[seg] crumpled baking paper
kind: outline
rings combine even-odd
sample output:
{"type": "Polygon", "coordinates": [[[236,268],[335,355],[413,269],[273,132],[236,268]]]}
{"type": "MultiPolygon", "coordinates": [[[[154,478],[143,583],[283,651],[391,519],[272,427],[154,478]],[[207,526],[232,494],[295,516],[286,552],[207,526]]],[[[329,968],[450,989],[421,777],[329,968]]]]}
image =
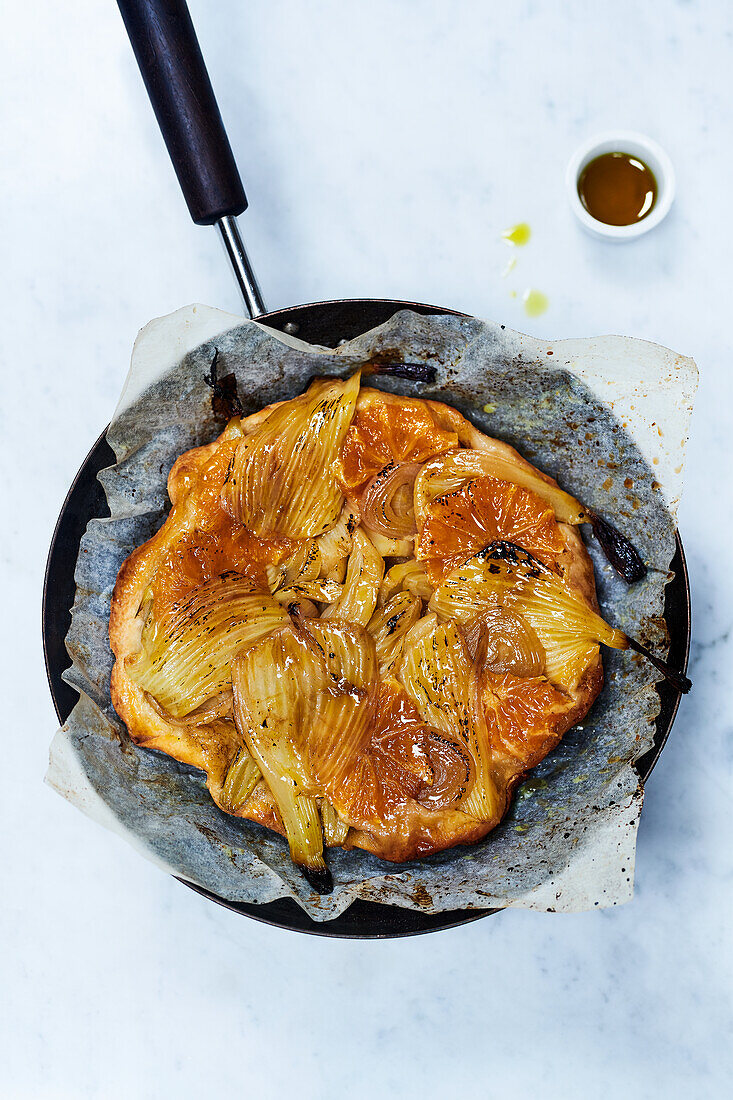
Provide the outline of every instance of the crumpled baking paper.
{"type": "Polygon", "coordinates": [[[292,896],[315,921],[331,920],[357,898],[434,912],[464,908],[513,907],[569,912],[624,903],[632,895],[635,843],[643,791],[632,763],[651,746],[659,704],[653,667],[629,652],[604,651],[606,686],[587,718],[527,777],[505,821],[483,841],[403,865],[389,864],[363,852],[328,851],[335,887],[331,896],[317,896],[291,863],[285,840],[259,826],[224,815],[211,801],[201,774],[160,754],[134,746],[110,704],[109,681],[112,659],[106,635],[111,594],[121,562],[160,526],[167,511],[166,476],[179,453],[214,439],[223,426],[212,416],[211,391],[204,380],[217,348],[220,373],[234,372],[246,414],[301,392],[314,375],[346,374],[375,354],[436,366],[438,380],[428,385],[383,377],[370,378],[368,383],[389,391],[441,400],[458,408],[482,430],[505,440],[629,535],[650,567],[646,580],[629,588],[618,579],[590,538],[602,612],[612,622],[661,653],[665,651],[664,592],[674,551],[674,511],[680,495],[683,458],[696,379],[695,363],[655,344],[619,337],[546,342],[477,319],[397,313],[389,322],[333,350],[310,346],[257,324],[202,306],[192,306],[150,323],[137,338],[129,375],[107,436],[118,463],[99,474],[111,509],[110,519],[92,519],[82,540],[76,570],[77,592],[66,646],[74,662],[65,677],[80,693],[79,703],[52,743],[48,782],[84,812],[122,835],[163,868],[228,900],[261,903],[292,896]]]}

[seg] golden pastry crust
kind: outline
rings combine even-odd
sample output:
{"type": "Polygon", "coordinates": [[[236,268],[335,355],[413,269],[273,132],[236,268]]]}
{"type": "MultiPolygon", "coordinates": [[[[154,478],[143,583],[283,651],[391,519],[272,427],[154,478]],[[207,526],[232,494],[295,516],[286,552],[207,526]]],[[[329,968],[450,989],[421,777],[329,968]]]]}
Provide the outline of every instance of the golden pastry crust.
{"type": "MultiPolygon", "coordinates": [[[[253,434],[279,404],[274,404],[244,419],[232,421],[216,441],[180,455],[167,478],[172,510],[158,533],[131,554],[121,568],[113,594],[109,627],[110,645],[116,658],[111,681],[112,702],[136,744],[163,752],[206,773],[208,788],[215,802],[227,812],[233,812],[222,796],[226,775],[245,742],[230,717],[220,717],[197,726],[171,717],[136,683],[130,667],[141,646],[145,602],[162,567],[171,572],[171,555],[182,541],[202,538],[214,493],[226,477],[227,461],[242,439],[253,434]]],[[[535,720],[528,736],[517,736],[508,748],[500,737],[492,746],[494,777],[500,793],[498,810],[491,820],[478,821],[457,810],[429,810],[413,800],[403,808],[399,821],[387,821],[383,827],[352,823],[342,847],[363,849],[397,863],[483,838],[501,819],[522,776],[556,746],[565,732],[585,715],[601,689],[604,675],[598,651],[573,689],[562,693],[554,689],[542,703],[541,720],[535,720]]],[[[398,397],[364,387],[357,396],[356,415],[378,405],[427,410],[439,431],[456,434],[460,447],[500,452],[554,487],[555,481],[536,469],[507,444],[485,436],[453,408],[438,402],[398,397]]],[[[562,546],[556,557],[566,584],[592,609],[598,608],[592,564],[576,527],[558,523],[562,546]]],[[[285,835],[278,809],[265,783],[261,779],[244,802],[233,813],[285,835]]],[[[257,543],[256,549],[263,561],[269,554],[274,564],[284,555],[284,548],[264,548],[257,543]]],[[[489,709],[506,704],[486,685],[483,690],[484,705],[489,709]]],[[[505,685],[494,685],[494,690],[508,691],[505,685]]],[[[500,719],[511,727],[511,716],[500,719]]],[[[264,568],[262,560],[252,567],[264,568]]]]}

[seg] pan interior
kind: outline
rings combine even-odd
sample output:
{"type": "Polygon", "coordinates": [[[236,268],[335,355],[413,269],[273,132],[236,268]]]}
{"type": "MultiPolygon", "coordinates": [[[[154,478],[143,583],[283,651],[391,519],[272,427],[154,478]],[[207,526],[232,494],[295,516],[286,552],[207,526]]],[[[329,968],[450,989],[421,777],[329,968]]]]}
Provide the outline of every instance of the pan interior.
{"type": "MultiPolygon", "coordinates": [[[[80,540],[90,519],[110,514],[96,473],[114,461],[114,455],[102,432],[75,478],[60,514],[48,556],[43,601],[43,636],[47,673],[57,715],[63,724],[77,700],[77,692],[60,677],[70,663],[64,644],[75,594],[74,571],[80,540]]],[[[324,924],[315,924],[293,900],[283,899],[262,905],[230,903],[198,887],[191,887],[206,897],[233,910],[277,926],[303,932],[343,938],[387,938],[431,932],[469,922],[501,910],[479,909],[431,914],[359,900],[355,901],[343,914],[324,924]]],[[[387,321],[402,308],[418,313],[466,316],[444,308],[400,301],[359,299],[310,304],[277,311],[257,319],[279,330],[287,330],[308,342],[333,347],[387,321]]],[[[686,667],[689,647],[690,621],[689,588],[681,541],[677,535],[675,556],[672,565],[675,577],[666,590],[665,617],[671,641],[670,659],[674,667],[686,667]]],[[[636,766],[643,781],[648,777],[668,737],[681,697],[665,682],[657,687],[661,703],[653,746],[636,766]]]]}

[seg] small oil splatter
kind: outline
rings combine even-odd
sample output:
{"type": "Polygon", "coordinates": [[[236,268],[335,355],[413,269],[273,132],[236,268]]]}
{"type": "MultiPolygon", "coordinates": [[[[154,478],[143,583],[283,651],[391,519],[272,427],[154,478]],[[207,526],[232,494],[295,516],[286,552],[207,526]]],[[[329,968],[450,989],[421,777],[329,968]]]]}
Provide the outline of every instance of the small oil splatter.
{"type": "Polygon", "coordinates": [[[542,315],[547,309],[549,305],[549,301],[546,295],[537,289],[529,288],[524,291],[523,298],[524,310],[527,316],[534,317],[542,315]]]}
{"type": "Polygon", "coordinates": [[[524,782],[520,788],[516,800],[521,801],[525,799],[536,795],[538,791],[545,790],[548,786],[548,782],[544,779],[529,779],[524,782]]]}
{"type": "Polygon", "coordinates": [[[501,273],[501,277],[505,278],[513,271],[516,266],[517,262],[516,256],[511,256],[501,273]]]}
{"type": "Polygon", "coordinates": [[[528,223],[523,222],[515,225],[503,231],[501,235],[504,240],[508,243],[517,246],[523,246],[527,244],[531,237],[531,229],[528,223]]]}

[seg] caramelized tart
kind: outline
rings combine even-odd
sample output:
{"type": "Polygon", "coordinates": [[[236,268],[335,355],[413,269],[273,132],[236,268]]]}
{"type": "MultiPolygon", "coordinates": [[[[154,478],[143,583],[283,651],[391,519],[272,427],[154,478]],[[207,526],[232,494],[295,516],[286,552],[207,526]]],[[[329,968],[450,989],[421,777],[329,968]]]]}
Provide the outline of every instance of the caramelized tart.
{"type": "Polygon", "coordinates": [[[134,742],[204,771],[213,801],[226,813],[256,822],[287,837],[293,859],[317,889],[329,889],[325,848],[361,848],[387,860],[402,862],[482,838],[502,820],[518,783],[586,713],[603,685],[600,644],[624,646],[624,636],[606,625],[598,614],[592,565],[577,529],[586,518],[583,507],[508,445],[482,434],[453,408],[431,401],[399,397],[362,387],[359,376],[315,381],[302,396],[230,422],[217,440],[180,456],[167,479],[172,510],[158,533],[131,554],[120,571],[112,600],[110,639],[115,658],[111,697],[134,742]]]}

